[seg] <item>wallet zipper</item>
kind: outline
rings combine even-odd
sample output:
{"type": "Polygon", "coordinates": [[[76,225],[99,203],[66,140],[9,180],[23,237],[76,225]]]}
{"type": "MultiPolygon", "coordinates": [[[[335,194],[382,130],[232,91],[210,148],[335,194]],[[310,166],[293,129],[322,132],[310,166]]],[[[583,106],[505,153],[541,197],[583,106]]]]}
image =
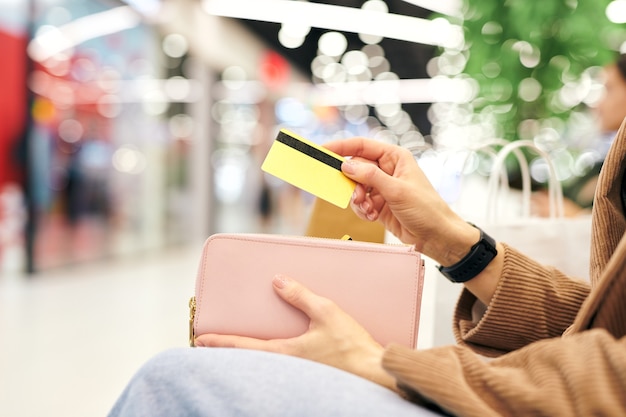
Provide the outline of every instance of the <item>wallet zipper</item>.
{"type": "Polygon", "coordinates": [[[194,323],[196,308],[196,300],[195,296],[194,296],[190,298],[189,303],[190,316],[189,321],[189,343],[191,347],[195,347],[195,340],[194,323]]]}
{"type": "MultiPolygon", "coordinates": [[[[293,235],[284,235],[288,237],[293,237],[302,238],[306,240],[311,240],[334,241],[349,241],[353,242],[357,245],[361,243],[369,244],[374,242],[362,241],[354,241],[351,236],[346,234],[340,238],[328,237],[311,236],[293,235]]],[[[378,244],[393,248],[404,248],[408,251],[415,251],[415,245],[411,245],[399,242],[399,243],[394,242],[392,243],[384,242],[386,243],[380,243],[378,244]]]]}

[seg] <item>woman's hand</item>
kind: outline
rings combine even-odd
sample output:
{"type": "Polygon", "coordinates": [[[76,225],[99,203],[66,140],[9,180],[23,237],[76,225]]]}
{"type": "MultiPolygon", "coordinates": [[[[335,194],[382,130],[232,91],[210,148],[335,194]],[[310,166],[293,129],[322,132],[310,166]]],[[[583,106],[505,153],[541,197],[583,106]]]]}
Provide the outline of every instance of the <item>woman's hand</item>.
{"type": "Polygon", "coordinates": [[[452,265],[464,257],[479,238],[479,231],[459,217],[439,195],[421,169],[410,152],[404,148],[364,138],[354,138],[329,142],[323,146],[336,153],[352,157],[342,164],[344,174],[358,183],[351,204],[353,210],[360,218],[372,221],[378,220],[403,243],[415,245],[417,250],[445,266],[452,265]]]}
{"type": "MultiPolygon", "coordinates": [[[[352,209],[362,219],[381,221],[386,228],[404,243],[415,245],[416,250],[445,266],[450,266],[460,261],[480,238],[480,232],[457,215],[441,197],[431,184],[409,151],[398,146],[361,138],[353,138],[326,143],[325,147],[339,155],[352,157],[341,165],[345,175],[357,182],[357,186],[351,202],[352,209]]],[[[498,255],[480,274],[465,283],[466,288],[479,298],[487,306],[497,287],[502,272],[504,252],[502,244],[497,244],[498,255]]]]}
{"type": "Polygon", "coordinates": [[[315,294],[297,282],[287,277],[278,275],[273,279],[274,289],[280,297],[293,306],[303,311],[310,319],[309,329],[302,335],[289,339],[263,340],[238,336],[210,334],[198,336],[195,341],[196,346],[245,348],[286,354],[326,364],[358,375],[396,391],[395,379],[382,368],[381,361],[384,350],[363,327],[330,300],[315,294]]]}

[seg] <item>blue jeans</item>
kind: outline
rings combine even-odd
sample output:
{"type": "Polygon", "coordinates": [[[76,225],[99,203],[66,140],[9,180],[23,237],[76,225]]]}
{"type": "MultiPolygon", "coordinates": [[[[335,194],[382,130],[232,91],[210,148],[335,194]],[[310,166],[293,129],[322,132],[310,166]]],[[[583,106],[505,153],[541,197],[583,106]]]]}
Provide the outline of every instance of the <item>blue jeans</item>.
{"type": "Polygon", "coordinates": [[[341,370],[307,360],[278,354],[249,350],[217,348],[180,348],[167,351],[156,356],[147,362],[132,379],[111,410],[108,417],[143,417],[247,416],[262,417],[266,416],[297,417],[317,416],[412,417],[437,416],[437,414],[406,401],[393,392],[367,380],[341,370]]]}

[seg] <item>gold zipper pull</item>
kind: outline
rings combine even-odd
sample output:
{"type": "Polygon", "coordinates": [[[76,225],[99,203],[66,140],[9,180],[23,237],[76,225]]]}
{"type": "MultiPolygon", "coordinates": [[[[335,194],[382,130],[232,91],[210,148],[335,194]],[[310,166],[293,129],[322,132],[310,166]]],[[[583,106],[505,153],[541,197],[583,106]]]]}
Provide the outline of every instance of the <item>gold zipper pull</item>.
{"type": "Polygon", "coordinates": [[[190,298],[189,303],[190,314],[189,323],[189,343],[191,347],[195,347],[195,340],[194,323],[196,307],[196,301],[195,296],[190,298]]]}

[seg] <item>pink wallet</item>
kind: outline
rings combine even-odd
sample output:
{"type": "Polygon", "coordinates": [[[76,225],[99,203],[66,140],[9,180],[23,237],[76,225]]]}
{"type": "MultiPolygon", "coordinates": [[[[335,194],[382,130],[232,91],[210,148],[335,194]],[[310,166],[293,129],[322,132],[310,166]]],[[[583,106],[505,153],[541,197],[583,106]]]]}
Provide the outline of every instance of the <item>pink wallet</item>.
{"type": "Polygon", "coordinates": [[[190,301],[190,342],[193,347],[194,336],[209,333],[240,335],[263,339],[288,338],[303,334],[308,328],[309,320],[306,315],[283,300],[275,293],[271,281],[276,274],[286,275],[300,282],[314,292],[333,301],[356,320],[383,346],[392,342],[416,348],[424,272],[424,265],[421,254],[408,245],[394,245],[346,240],[263,234],[214,234],[205,241],[196,282],[195,295],[190,301]]]}

